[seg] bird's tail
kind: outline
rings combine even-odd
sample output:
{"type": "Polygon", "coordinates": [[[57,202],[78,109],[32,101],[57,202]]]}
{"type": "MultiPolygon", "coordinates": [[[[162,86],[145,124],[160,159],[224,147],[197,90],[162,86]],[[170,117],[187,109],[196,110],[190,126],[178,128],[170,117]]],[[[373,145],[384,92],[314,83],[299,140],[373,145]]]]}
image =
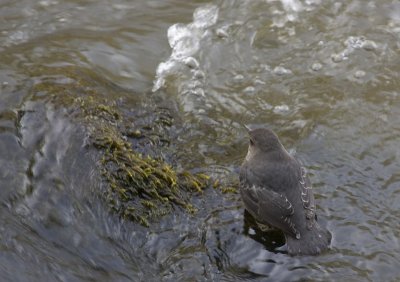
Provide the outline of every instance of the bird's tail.
{"type": "Polygon", "coordinates": [[[290,255],[316,255],[328,249],[332,238],[331,233],[326,229],[318,225],[317,221],[312,230],[307,230],[307,232],[301,235],[301,239],[296,239],[294,236],[286,235],[287,250],[290,255]]]}

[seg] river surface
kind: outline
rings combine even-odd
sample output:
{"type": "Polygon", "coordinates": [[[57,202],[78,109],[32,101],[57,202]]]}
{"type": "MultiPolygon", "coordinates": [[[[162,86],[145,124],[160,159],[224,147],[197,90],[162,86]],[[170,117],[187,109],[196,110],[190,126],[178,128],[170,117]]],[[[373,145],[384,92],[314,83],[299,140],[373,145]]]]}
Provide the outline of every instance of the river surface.
{"type": "Polygon", "coordinates": [[[222,0],[213,2],[166,0],[139,1],[109,0],[86,1],[76,0],[0,0],[0,281],[400,281],[400,2],[393,0],[372,1],[290,0],[222,0]],[[331,250],[316,257],[290,257],[284,251],[283,243],[277,234],[260,232],[245,213],[239,194],[209,188],[193,199],[199,211],[192,215],[178,209],[154,222],[147,228],[112,213],[98,191],[103,181],[98,170],[96,151],[87,147],[86,125],[70,116],[71,104],[60,104],[51,90],[41,90],[40,85],[56,85],[70,91],[78,79],[84,82],[87,91],[95,90],[124,111],[136,112],[166,103],[175,108],[176,154],[170,159],[177,167],[204,172],[221,181],[237,183],[237,171],[247,151],[247,136],[243,124],[266,125],[277,133],[288,150],[303,162],[311,174],[319,219],[333,234],[331,250]]]}

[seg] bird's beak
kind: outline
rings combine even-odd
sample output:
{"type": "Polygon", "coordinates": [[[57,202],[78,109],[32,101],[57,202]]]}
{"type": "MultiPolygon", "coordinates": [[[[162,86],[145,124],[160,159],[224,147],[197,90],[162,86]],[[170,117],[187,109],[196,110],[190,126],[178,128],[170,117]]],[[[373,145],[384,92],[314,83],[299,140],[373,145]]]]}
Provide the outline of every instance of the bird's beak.
{"type": "Polygon", "coordinates": [[[251,128],[247,125],[243,124],[243,125],[247,131],[249,133],[251,130],[251,128]]]}

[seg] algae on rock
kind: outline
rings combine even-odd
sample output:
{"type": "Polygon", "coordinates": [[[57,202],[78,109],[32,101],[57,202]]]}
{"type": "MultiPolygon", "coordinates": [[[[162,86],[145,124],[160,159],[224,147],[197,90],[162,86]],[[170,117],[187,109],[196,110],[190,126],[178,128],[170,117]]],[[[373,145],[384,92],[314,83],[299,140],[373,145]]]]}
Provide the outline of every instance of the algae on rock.
{"type": "MultiPolygon", "coordinates": [[[[33,86],[32,95],[45,91],[52,94],[52,104],[66,110],[72,118],[82,124],[88,134],[89,143],[100,152],[99,168],[106,184],[102,192],[110,208],[121,216],[148,226],[150,220],[171,212],[176,207],[180,207],[191,213],[197,211],[191,202],[193,193],[202,191],[208,184],[209,177],[204,174],[193,174],[186,171],[178,172],[158,154],[150,154],[147,150],[143,150],[136,144],[135,150],[132,141],[146,138],[151,141],[154,134],[169,143],[168,136],[153,132],[154,124],[150,124],[155,119],[143,119],[134,126],[127,120],[120,108],[115,104],[115,97],[122,96],[118,92],[119,88],[94,74],[89,70],[76,70],[70,66],[51,70],[69,78],[71,82],[67,84],[61,84],[50,81],[40,83],[33,86]],[[110,93],[106,92],[117,89],[117,91],[110,93]],[[142,130],[148,133],[143,135],[142,130]]],[[[170,127],[173,121],[164,115],[160,114],[157,126],[164,129],[170,127]]],[[[45,66],[38,70],[31,71],[42,74],[48,71],[45,66]]],[[[154,108],[149,110],[151,115],[158,115],[154,108]]],[[[160,151],[162,149],[154,145],[152,149],[160,151]]],[[[137,106],[143,111],[142,105],[137,106]]]]}
{"type": "Polygon", "coordinates": [[[117,127],[103,124],[101,128],[95,128],[91,134],[93,139],[93,145],[97,148],[103,150],[103,154],[101,162],[103,168],[102,173],[109,184],[110,188],[107,192],[107,199],[111,208],[119,214],[125,217],[139,222],[144,225],[149,225],[149,219],[164,215],[172,211],[174,204],[182,207],[189,212],[193,212],[197,209],[191,204],[190,197],[192,192],[200,192],[204,189],[208,182],[209,177],[203,174],[192,174],[188,172],[177,173],[171,166],[161,159],[155,159],[149,156],[145,156],[133,150],[131,143],[126,140],[117,129],[117,127]]]}

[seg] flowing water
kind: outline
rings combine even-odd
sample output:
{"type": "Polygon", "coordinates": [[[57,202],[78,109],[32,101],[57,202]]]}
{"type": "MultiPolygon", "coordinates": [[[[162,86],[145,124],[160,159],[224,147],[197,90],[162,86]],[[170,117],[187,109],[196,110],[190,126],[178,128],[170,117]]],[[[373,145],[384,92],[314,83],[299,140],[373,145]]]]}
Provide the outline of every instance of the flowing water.
{"type": "Polygon", "coordinates": [[[0,8],[0,280],[5,281],[356,281],[400,281],[400,275],[400,96],[400,3],[394,0],[372,1],[273,0],[247,1],[218,0],[213,2],[165,0],[141,1],[1,0],[0,8]],[[167,103],[175,108],[176,152],[169,156],[174,165],[194,171],[203,171],[220,180],[235,183],[238,169],[247,149],[247,136],[242,124],[263,124],[276,131],[287,149],[303,161],[311,174],[320,220],[333,234],[331,250],[317,257],[291,257],[285,254],[281,236],[260,232],[246,215],[239,195],[209,188],[193,199],[199,211],[192,216],[179,209],[146,227],[114,215],[98,192],[103,181],[97,167],[97,152],[87,145],[86,126],[70,114],[74,106],[54,97],[61,94],[39,88],[45,83],[62,87],[68,94],[79,79],[89,92],[94,89],[125,112],[137,113],[167,103]]]}

